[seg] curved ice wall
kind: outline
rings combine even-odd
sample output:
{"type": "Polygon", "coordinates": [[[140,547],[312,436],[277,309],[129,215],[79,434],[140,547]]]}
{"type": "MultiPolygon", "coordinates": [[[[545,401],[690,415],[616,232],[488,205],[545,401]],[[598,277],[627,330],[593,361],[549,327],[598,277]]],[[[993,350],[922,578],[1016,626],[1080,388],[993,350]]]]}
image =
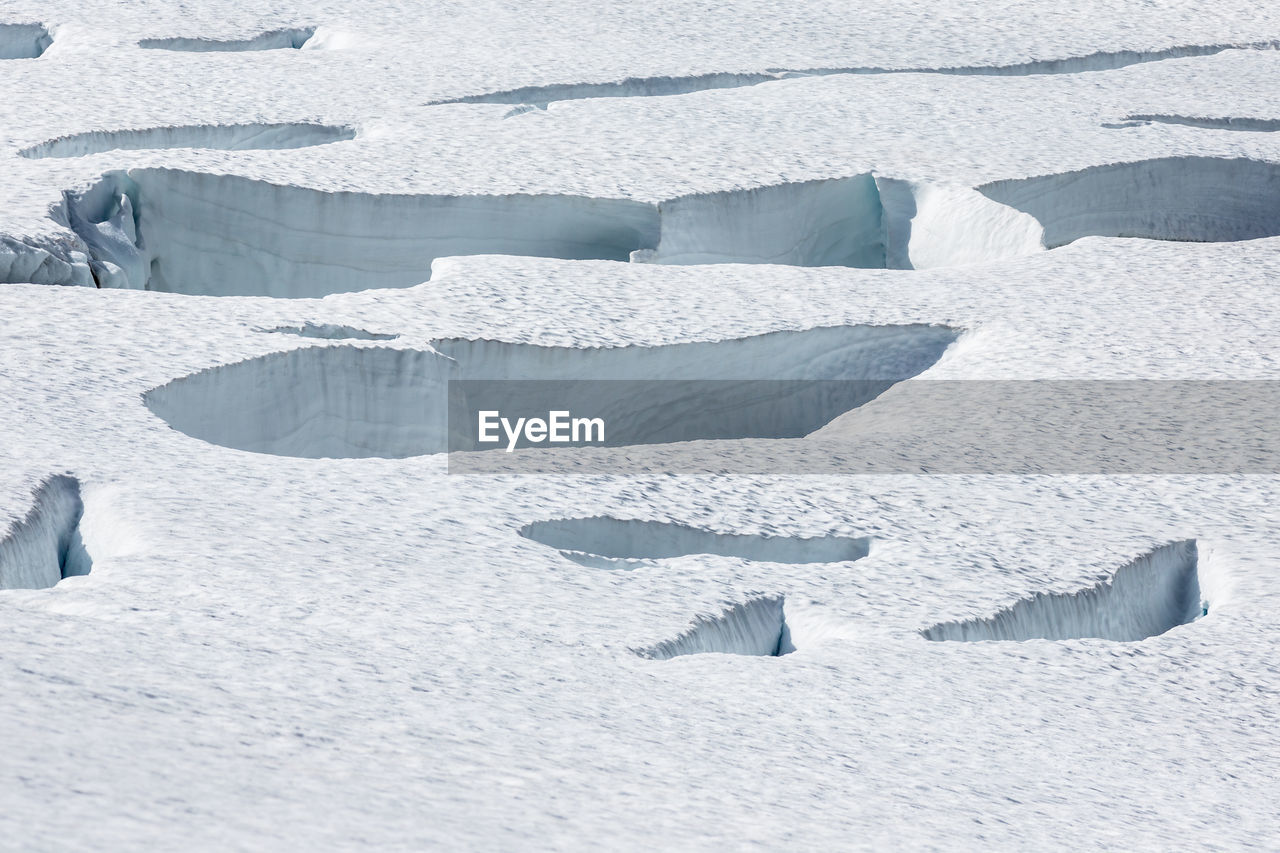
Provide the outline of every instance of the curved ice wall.
{"type": "Polygon", "coordinates": [[[716,616],[702,615],[695,618],[687,629],[678,635],[649,647],[635,650],[640,656],[656,660],[666,660],[683,655],[713,653],[779,657],[795,651],[785,617],[783,596],[755,598],[735,605],[716,616]]]}
{"type": "Polygon", "coordinates": [[[12,526],[0,542],[0,589],[52,587],[65,577],[88,574],[92,563],[80,537],[79,524],[83,511],[78,481],[70,476],[56,475],[43,481],[34,493],[32,505],[26,516],[12,526]]]}
{"type": "Polygon", "coordinates": [[[355,139],[355,130],[349,127],[302,122],[223,125],[180,125],[113,131],[92,131],[59,137],[21,150],[19,155],[31,159],[80,157],[109,151],[190,148],[239,151],[244,150],[287,149],[314,146],[355,139]]]}
{"type": "MultiPolygon", "coordinates": [[[[960,333],[953,328],[926,325],[825,327],[803,331],[784,331],[726,341],[650,347],[582,348],[538,346],[491,341],[448,340],[436,342],[437,352],[351,345],[320,346],[275,353],[179,378],[144,395],[148,407],[177,430],[212,443],[243,450],[304,457],[404,457],[447,450],[449,394],[463,395],[469,386],[447,380],[560,380],[552,400],[542,383],[503,382],[502,402],[509,411],[552,404],[631,425],[629,444],[664,443],[698,438],[801,437],[934,364],[960,333]],[[639,394],[632,382],[585,382],[581,380],[650,380],[639,394]],[[830,380],[834,382],[772,381],[762,396],[759,380],[830,380]],[[704,380],[721,380],[710,393],[704,380]]],[[[455,449],[474,449],[455,441],[455,449]]]]}
{"type": "Polygon", "coordinates": [[[1061,640],[1080,638],[1098,638],[1116,641],[1134,641],[1156,636],[1208,614],[1210,604],[1202,595],[1198,567],[1199,553],[1194,539],[1167,544],[1118,569],[1110,579],[1074,593],[1036,594],[988,618],[937,624],[922,632],[930,640],[990,641],[1061,640]]]}
{"type": "Polygon", "coordinates": [[[26,23],[22,24],[0,24],[0,60],[38,58],[52,43],[53,39],[47,28],[41,24],[26,23]]]}
{"type": "Polygon", "coordinates": [[[1043,226],[1045,247],[1054,248],[1086,236],[1127,237],[1196,242],[1228,242],[1280,235],[1280,165],[1249,158],[1171,157],[1093,167],[1060,174],[996,182],[979,187],[979,192],[996,202],[1031,215],[1043,226]]]}

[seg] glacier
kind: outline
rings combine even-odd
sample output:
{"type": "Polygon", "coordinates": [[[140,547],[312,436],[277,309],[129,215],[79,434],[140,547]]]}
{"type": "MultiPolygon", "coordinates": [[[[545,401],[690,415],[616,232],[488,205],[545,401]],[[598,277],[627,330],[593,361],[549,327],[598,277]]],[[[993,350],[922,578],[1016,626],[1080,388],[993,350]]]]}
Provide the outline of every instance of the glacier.
{"type": "Polygon", "coordinates": [[[0,154],[6,165],[0,220],[0,849],[417,849],[1256,850],[1280,835],[1275,713],[1279,516],[1266,406],[1280,359],[1280,250],[1275,171],[1280,165],[1280,8],[1254,0],[1046,3],[603,2],[469,3],[7,0],[0,12],[0,154]],[[598,446],[531,445],[484,453],[448,431],[449,385],[466,411],[498,393],[523,407],[606,406],[635,427],[598,446]],[[1220,389],[1206,398],[1256,404],[1236,456],[1214,466],[1218,446],[1241,438],[1193,405],[1136,406],[1186,382],[1220,389]],[[1086,463],[1065,473],[1035,454],[1014,474],[993,455],[1056,444],[1088,446],[1129,473],[1086,463]],[[1209,451],[1163,473],[1123,465],[1135,439],[1177,445],[1209,451]],[[846,387],[838,398],[800,392],[808,382],[846,387]]]}

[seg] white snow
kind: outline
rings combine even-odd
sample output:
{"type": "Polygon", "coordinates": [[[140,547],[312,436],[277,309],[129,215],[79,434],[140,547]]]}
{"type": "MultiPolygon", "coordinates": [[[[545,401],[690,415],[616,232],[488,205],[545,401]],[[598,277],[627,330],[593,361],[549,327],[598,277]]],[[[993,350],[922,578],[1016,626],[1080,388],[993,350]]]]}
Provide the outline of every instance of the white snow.
{"type": "MultiPolygon", "coordinates": [[[[1280,162],[1280,9],[1256,0],[981,4],[599,2],[401,4],[10,0],[0,12],[0,154],[7,159],[0,222],[0,587],[0,849],[64,849],[1266,849],[1279,834],[1275,718],[1280,478],[1267,469],[1176,474],[845,474],[895,438],[946,461],[958,414],[914,407],[931,380],[1224,381],[1244,400],[1280,366],[1280,232],[1274,171],[1280,162]],[[787,399],[770,422],[728,398],[620,400],[683,425],[725,400],[736,436],[631,446],[438,454],[445,379],[539,379],[584,389],[609,378],[722,379],[740,395],[752,380],[872,376],[884,369],[897,384],[831,407],[787,399]],[[559,474],[527,473],[538,454],[560,460],[559,474]],[[467,474],[454,457],[497,462],[467,474]],[[829,452],[832,470],[796,467],[829,452]],[[686,466],[695,447],[711,473],[686,466]]],[[[1049,411],[1011,404],[996,419],[1034,446],[1084,422],[1088,439],[1110,443],[1116,413],[1086,393],[1049,411]]],[[[1166,438],[1170,419],[1147,422],[1114,426],[1166,438]]],[[[1259,446],[1274,417],[1259,403],[1259,446]]]]}

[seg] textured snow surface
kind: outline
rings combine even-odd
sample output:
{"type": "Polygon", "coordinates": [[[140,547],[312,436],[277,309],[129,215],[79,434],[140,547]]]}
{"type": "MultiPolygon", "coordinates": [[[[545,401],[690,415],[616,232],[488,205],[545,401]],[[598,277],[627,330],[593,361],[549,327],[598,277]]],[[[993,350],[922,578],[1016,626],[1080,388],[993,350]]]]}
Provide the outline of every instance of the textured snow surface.
{"type": "MultiPolygon", "coordinates": [[[[1280,360],[1280,8],[1254,0],[983,4],[693,2],[404,3],[7,0],[0,10],[0,157],[6,157],[0,223],[0,686],[0,849],[1008,849],[1272,849],[1280,832],[1278,477],[1266,476],[832,476],[788,474],[787,449],[812,439],[706,441],[728,461],[740,445],[777,466],[769,476],[619,473],[596,448],[572,474],[461,476],[427,453],[435,386],[447,378],[807,378],[884,361],[919,379],[1276,379],[1280,360]]],[[[850,441],[860,423],[910,420],[900,385],[831,413],[794,408],[791,426],[826,442],[850,441]]]]}

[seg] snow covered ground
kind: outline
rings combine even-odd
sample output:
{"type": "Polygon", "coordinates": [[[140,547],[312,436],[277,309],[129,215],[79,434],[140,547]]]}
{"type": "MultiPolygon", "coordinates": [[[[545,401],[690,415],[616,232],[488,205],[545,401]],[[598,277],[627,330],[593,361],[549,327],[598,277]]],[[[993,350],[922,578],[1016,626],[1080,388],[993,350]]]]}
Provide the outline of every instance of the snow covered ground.
{"type": "MultiPolygon", "coordinates": [[[[1273,849],[1280,832],[1279,518],[1277,469],[1125,476],[1087,471],[844,474],[795,463],[900,431],[941,448],[956,423],[915,409],[911,380],[829,409],[793,410],[775,428],[820,428],[808,439],[733,438],[701,445],[729,474],[693,473],[680,445],[648,444],[642,471],[623,464],[627,448],[467,453],[494,466],[466,474],[439,452],[446,378],[818,379],[870,377],[878,365],[921,380],[1272,380],[1280,369],[1280,10],[1255,2],[927,3],[507,3],[143,2],[91,9],[68,0],[8,0],[0,9],[0,156],[5,158],[0,247],[0,848],[9,849],[850,849],[1273,849]],[[535,452],[568,461],[549,475],[519,467],[535,452]],[[761,474],[731,470],[743,453],[761,474]]],[[[1013,423],[1048,446],[1067,411],[1014,410],[1013,423]]]]}

